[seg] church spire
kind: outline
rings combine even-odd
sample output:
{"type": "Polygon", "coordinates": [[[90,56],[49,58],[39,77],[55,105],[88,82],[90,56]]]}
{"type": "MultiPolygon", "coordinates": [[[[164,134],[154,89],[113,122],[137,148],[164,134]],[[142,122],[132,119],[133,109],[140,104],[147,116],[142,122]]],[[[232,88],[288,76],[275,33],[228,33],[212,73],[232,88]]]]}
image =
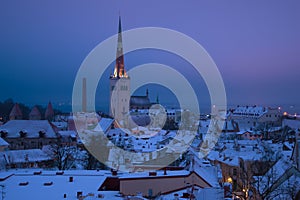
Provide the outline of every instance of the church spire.
{"type": "Polygon", "coordinates": [[[123,49],[122,38],[122,31],[121,22],[121,18],[119,15],[119,19],[118,36],[118,40],[116,56],[116,62],[113,77],[115,78],[126,77],[126,78],[128,77],[125,70],[124,63],[123,49]]]}

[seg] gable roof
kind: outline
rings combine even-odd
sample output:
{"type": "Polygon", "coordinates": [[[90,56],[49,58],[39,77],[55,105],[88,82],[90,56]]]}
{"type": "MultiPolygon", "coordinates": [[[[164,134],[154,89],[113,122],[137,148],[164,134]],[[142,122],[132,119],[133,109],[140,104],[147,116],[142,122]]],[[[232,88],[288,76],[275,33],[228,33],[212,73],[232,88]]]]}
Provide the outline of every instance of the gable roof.
{"type": "Polygon", "coordinates": [[[9,146],[9,142],[8,144],[4,139],[0,137],[0,146],[9,146]]]}

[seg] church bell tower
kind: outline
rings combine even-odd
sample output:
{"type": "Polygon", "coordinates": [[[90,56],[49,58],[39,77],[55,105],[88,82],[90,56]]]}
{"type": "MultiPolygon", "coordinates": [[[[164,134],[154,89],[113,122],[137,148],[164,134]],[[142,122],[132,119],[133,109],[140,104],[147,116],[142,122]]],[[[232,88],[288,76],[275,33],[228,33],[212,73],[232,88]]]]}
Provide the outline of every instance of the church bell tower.
{"type": "Polygon", "coordinates": [[[122,39],[122,35],[121,18],[119,17],[118,37],[117,46],[116,58],[115,67],[113,73],[110,77],[110,102],[109,113],[117,122],[121,124],[123,122],[124,122],[126,116],[129,112],[130,90],[130,79],[125,70],[124,61],[123,48],[122,39]]]}

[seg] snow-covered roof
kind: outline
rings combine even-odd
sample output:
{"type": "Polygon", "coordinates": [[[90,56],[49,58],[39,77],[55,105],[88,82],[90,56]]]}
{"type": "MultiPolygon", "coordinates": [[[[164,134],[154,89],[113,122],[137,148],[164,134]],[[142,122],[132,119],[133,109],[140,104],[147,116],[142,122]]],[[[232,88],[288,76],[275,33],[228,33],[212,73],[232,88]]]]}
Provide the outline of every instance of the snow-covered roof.
{"type": "Polygon", "coordinates": [[[94,130],[97,131],[103,132],[106,133],[111,126],[114,121],[113,119],[109,118],[101,118],[101,119],[98,124],[94,130]]]}
{"type": "Polygon", "coordinates": [[[232,114],[235,115],[241,116],[239,115],[245,116],[249,116],[258,117],[262,115],[267,112],[267,108],[258,106],[240,106],[238,107],[234,110],[232,114]]]}
{"type": "Polygon", "coordinates": [[[217,151],[212,150],[212,152],[211,150],[207,156],[207,159],[212,160],[216,160],[220,157],[220,153],[221,152],[217,151]]]}
{"type": "Polygon", "coordinates": [[[0,137],[0,146],[9,146],[9,142],[8,144],[4,139],[0,137]]]}
{"type": "Polygon", "coordinates": [[[248,132],[251,133],[253,132],[251,131],[247,131],[243,130],[236,133],[238,135],[242,135],[248,132]]]}
{"type": "Polygon", "coordinates": [[[169,171],[168,170],[166,175],[164,175],[164,171],[163,170],[157,171],[155,176],[151,176],[148,174],[152,172],[143,172],[129,173],[119,177],[121,180],[124,179],[133,179],[142,178],[146,178],[153,177],[151,178],[160,177],[164,177],[181,176],[186,176],[190,174],[191,173],[187,170],[183,170],[169,171]]]}
{"type": "Polygon", "coordinates": [[[218,144],[219,146],[223,146],[224,150],[220,151],[212,151],[208,154],[207,158],[210,160],[216,160],[231,166],[239,166],[239,158],[240,158],[244,160],[260,160],[263,158],[264,154],[264,150],[263,148],[257,140],[239,140],[231,141],[233,140],[229,140],[227,141],[219,142],[218,144]]]}
{"type": "Polygon", "coordinates": [[[210,123],[211,120],[200,120],[199,123],[199,132],[202,133],[206,134],[208,130],[210,123]]]}
{"type": "Polygon", "coordinates": [[[71,130],[67,131],[58,131],[59,135],[61,135],[63,137],[71,137],[76,138],[77,135],[75,131],[71,130]]]}
{"type": "Polygon", "coordinates": [[[295,143],[293,141],[292,143],[285,141],[287,142],[285,142],[282,144],[288,148],[288,149],[292,151],[294,148],[295,143]]]}
{"type": "Polygon", "coordinates": [[[217,199],[223,199],[224,194],[224,190],[220,188],[202,188],[195,186],[194,186],[192,190],[192,186],[191,186],[184,189],[180,190],[172,192],[173,193],[162,195],[160,195],[160,198],[164,200],[172,200],[176,199],[181,200],[188,200],[186,199],[188,198],[184,197],[184,193],[191,193],[193,190],[193,193],[196,199],[212,199],[210,200],[217,199]],[[177,198],[174,197],[176,196],[177,198]]]}
{"type": "Polygon", "coordinates": [[[13,172],[14,175],[8,178],[0,184],[5,185],[5,199],[42,199],[47,200],[60,199],[64,199],[64,194],[66,194],[66,199],[77,199],[77,192],[82,192],[83,196],[90,194],[90,196],[86,197],[85,200],[94,199],[98,199],[98,193],[102,196],[104,200],[113,200],[124,199],[120,195],[118,191],[98,191],[99,187],[102,185],[106,178],[106,176],[101,172],[93,171],[87,174],[80,171],[75,173],[66,171],[61,175],[56,175],[55,171],[50,172],[48,171],[42,171],[41,175],[33,175],[33,171],[29,170],[23,171],[18,170],[13,172]],[[68,181],[70,176],[74,177],[73,178],[73,182],[68,181]],[[27,185],[20,186],[19,183],[28,183],[27,185]]]}
{"type": "Polygon", "coordinates": [[[50,124],[47,120],[11,120],[6,123],[0,127],[0,131],[2,130],[6,132],[7,132],[7,138],[16,138],[20,137],[20,131],[26,132],[26,137],[29,138],[36,138],[40,137],[38,132],[42,131],[45,133],[44,137],[51,138],[57,138],[57,136],[50,124]]]}
{"type": "Polygon", "coordinates": [[[209,164],[205,164],[201,163],[202,159],[199,159],[195,157],[194,162],[195,162],[193,166],[193,170],[201,177],[213,187],[217,187],[219,186],[218,179],[218,172],[216,167],[209,164]]]}
{"type": "Polygon", "coordinates": [[[68,127],[68,123],[66,122],[61,121],[57,122],[52,122],[52,124],[56,126],[56,127],[60,129],[64,129],[68,127]]]}
{"type": "Polygon", "coordinates": [[[7,164],[20,163],[33,162],[37,162],[51,160],[51,157],[41,150],[39,149],[29,149],[25,150],[12,150],[8,151],[0,152],[0,157],[5,159],[0,162],[4,162],[7,164]]]}

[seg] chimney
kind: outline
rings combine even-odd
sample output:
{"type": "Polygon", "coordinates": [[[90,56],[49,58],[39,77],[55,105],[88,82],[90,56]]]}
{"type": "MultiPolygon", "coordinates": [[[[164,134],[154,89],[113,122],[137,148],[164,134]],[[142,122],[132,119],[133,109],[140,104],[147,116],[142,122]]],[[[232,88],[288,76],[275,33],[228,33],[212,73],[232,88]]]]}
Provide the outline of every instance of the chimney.
{"type": "Polygon", "coordinates": [[[111,169],[111,172],[113,176],[116,176],[117,174],[117,170],[113,169],[111,169]]]}
{"type": "Polygon", "coordinates": [[[86,112],[87,110],[87,93],[86,82],[86,78],[83,78],[82,87],[82,112],[86,112]]]}
{"type": "Polygon", "coordinates": [[[165,166],[164,171],[164,175],[167,175],[167,168],[165,166]]]}
{"type": "Polygon", "coordinates": [[[83,193],[82,191],[77,191],[77,198],[80,199],[78,198],[82,197],[83,193]]]}
{"type": "Polygon", "coordinates": [[[174,200],[179,200],[179,196],[176,192],[174,195],[174,200]]]}
{"type": "Polygon", "coordinates": [[[157,172],[149,172],[149,176],[156,176],[157,174],[157,172]]]}

